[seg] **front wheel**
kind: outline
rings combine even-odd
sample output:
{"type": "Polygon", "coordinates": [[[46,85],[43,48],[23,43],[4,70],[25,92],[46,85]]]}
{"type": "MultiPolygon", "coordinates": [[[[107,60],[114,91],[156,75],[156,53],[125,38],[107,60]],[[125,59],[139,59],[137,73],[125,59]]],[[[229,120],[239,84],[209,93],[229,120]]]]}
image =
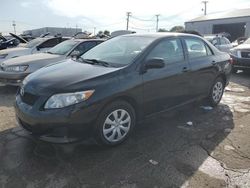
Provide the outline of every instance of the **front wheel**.
{"type": "Polygon", "coordinates": [[[132,130],[135,125],[135,112],[132,106],[128,103],[124,101],[117,101],[110,104],[105,108],[103,110],[99,116],[99,117],[96,123],[96,140],[101,144],[111,146],[117,145],[121,143],[127,139],[132,130]]]}
{"type": "Polygon", "coordinates": [[[211,89],[208,97],[208,101],[210,105],[214,107],[218,105],[220,102],[224,92],[224,89],[225,85],[223,79],[219,77],[219,78],[216,79],[211,89]]]}

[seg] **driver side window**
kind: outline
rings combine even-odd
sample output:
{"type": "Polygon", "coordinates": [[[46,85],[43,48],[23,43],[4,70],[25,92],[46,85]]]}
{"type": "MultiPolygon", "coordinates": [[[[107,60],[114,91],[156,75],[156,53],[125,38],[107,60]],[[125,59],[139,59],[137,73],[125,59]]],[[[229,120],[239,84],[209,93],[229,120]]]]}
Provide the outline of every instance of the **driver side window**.
{"type": "Polygon", "coordinates": [[[96,46],[96,42],[95,41],[91,42],[92,41],[88,42],[84,42],[78,45],[73,51],[74,53],[78,53],[78,55],[82,55],[83,54],[95,46],[96,46]]]}
{"type": "Polygon", "coordinates": [[[154,48],[149,54],[147,58],[148,59],[158,58],[162,58],[164,61],[164,62],[168,64],[173,63],[184,61],[184,56],[183,49],[181,43],[179,39],[166,39],[168,40],[164,40],[157,44],[154,48]]]}

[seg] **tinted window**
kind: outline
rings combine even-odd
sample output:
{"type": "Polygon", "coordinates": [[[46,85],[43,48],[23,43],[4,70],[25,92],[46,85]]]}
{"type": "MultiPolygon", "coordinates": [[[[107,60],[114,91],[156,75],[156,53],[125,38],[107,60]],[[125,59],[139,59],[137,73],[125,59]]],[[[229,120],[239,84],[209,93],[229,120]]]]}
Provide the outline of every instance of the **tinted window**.
{"type": "Polygon", "coordinates": [[[74,50],[74,51],[78,51],[79,52],[79,56],[80,55],[86,52],[92,48],[97,45],[95,41],[91,41],[89,42],[84,42],[78,45],[74,50]]]}
{"type": "Polygon", "coordinates": [[[199,39],[193,38],[187,38],[189,39],[185,39],[185,42],[187,47],[189,58],[194,58],[207,56],[207,52],[206,47],[203,41],[199,39]]]}
{"type": "Polygon", "coordinates": [[[172,63],[182,61],[184,60],[184,56],[182,47],[181,43],[179,39],[168,39],[170,40],[166,40],[162,41],[152,50],[147,58],[147,59],[156,58],[162,58],[167,63],[172,63]]]}
{"type": "Polygon", "coordinates": [[[40,47],[41,48],[48,48],[53,47],[61,42],[61,39],[59,38],[51,38],[53,39],[49,39],[41,44],[40,47]]]}

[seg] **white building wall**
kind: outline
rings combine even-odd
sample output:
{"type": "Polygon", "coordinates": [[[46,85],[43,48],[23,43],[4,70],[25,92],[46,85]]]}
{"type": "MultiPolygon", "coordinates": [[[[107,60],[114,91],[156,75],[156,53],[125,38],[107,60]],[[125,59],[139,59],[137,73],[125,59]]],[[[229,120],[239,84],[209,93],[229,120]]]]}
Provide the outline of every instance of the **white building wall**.
{"type": "Polygon", "coordinates": [[[250,37],[250,17],[243,17],[241,18],[233,18],[229,19],[211,20],[200,21],[192,22],[185,22],[185,29],[188,30],[193,30],[197,31],[202,34],[212,34],[213,29],[213,25],[222,24],[242,23],[246,23],[246,27],[245,34],[246,37],[250,37]]]}
{"type": "Polygon", "coordinates": [[[62,34],[62,36],[70,37],[77,33],[82,31],[83,30],[79,28],[75,29],[77,28],[62,28],[50,27],[47,27],[43,28],[35,29],[26,31],[22,32],[25,34],[29,34],[35,37],[39,37],[39,36],[48,32],[50,32],[50,35],[62,34]]]}

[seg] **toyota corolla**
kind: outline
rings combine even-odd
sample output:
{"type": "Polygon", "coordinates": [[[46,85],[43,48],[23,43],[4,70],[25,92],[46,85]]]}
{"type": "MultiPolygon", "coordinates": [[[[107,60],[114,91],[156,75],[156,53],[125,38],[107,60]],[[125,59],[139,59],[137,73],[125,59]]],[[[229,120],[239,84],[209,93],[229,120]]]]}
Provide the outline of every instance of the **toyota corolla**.
{"type": "Polygon", "coordinates": [[[127,139],[137,122],[148,116],[169,110],[197,100],[204,99],[212,106],[216,106],[220,101],[225,87],[228,83],[232,66],[230,56],[223,52],[218,51],[212,44],[200,37],[188,34],[168,33],[170,34],[135,34],[120,36],[109,40],[95,47],[76,60],[69,59],[64,62],[43,68],[25,78],[21,90],[17,93],[15,106],[17,118],[20,125],[34,135],[49,141],[53,141],[62,139],[68,141],[87,135],[93,134],[97,141],[106,145],[117,145],[127,139]]]}

